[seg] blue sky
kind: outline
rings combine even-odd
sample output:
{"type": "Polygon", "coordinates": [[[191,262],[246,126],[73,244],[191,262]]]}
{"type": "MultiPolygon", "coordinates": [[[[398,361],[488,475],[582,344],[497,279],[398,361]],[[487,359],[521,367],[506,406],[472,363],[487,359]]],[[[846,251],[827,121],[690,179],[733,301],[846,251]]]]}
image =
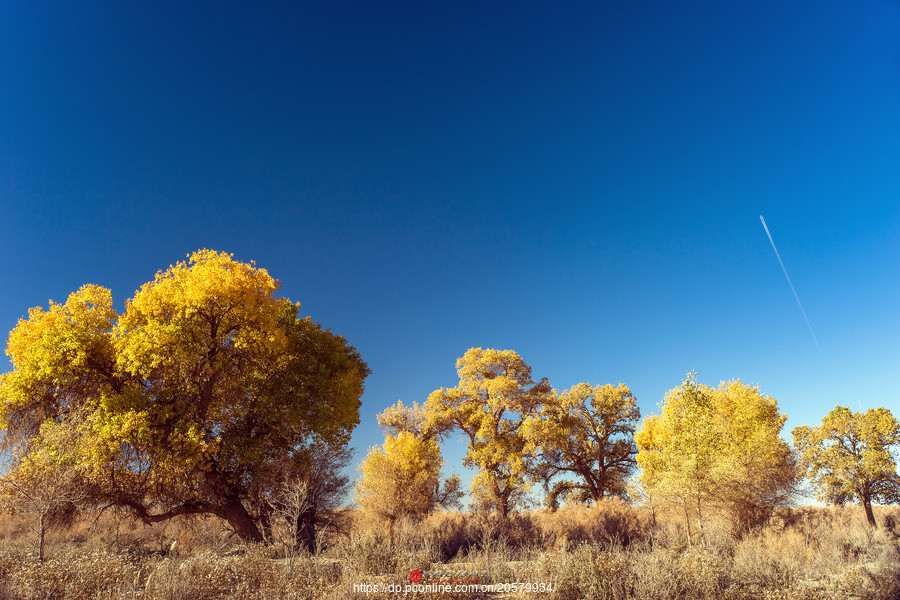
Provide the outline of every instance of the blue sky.
{"type": "MultiPolygon", "coordinates": [[[[156,272],[202,247],[226,250],[268,269],[307,315],[349,338],[372,367],[355,442],[358,458],[381,439],[374,416],[396,400],[422,401],[437,387],[456,385],[455,360],[472,346],[514,349],[557,389],[583,382],[629,384],[646,415],[693,368],[708,385],[736,376],[778,399],[791,427],[818,422],[834,405],[885,406],[900,415],[900,284],[900,4],[888,0],[797,2],[655,2],[618,0],[580,3],[386,2],[271,3],[263,8],[240,3],[3,2],[0,9],[0,326],[8,332],[29,307],[60,300],[88,281],[111,288],[119,306],[156,272]],[[817,349],[760,223],[763,214],[820,343],[817,349]]],[[[447,444],[448,463],[462,474],[459,444],[447,444]]]]}

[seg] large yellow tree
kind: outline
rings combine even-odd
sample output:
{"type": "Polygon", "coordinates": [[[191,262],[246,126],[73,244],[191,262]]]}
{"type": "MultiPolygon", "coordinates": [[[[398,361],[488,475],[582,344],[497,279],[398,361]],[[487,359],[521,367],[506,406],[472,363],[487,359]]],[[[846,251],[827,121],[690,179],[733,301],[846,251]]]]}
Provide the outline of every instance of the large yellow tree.
{"type": "Polygon", "coordinates": [[[722,382],[718,389],[699,384],[695,374],[690,374],[680,387],[667,392],[659,414],[646,417],[635,437],[638,448],[637,462],[641,469],[641,482],[651,494],[680,506],[685,518],[690,538],[692,520],[702,529],[705,515],[713,511],[721,511],[730,519],[736,533],[766,521],[775,507],[788,503],[795,492],[798,477],[795,455],[779,434],[787,417],[779,413],[776,400],[759,392],[758,386],[749,386],[737,380],[722,382]]]}
{"type": "Polygon", "coordinates": [[[857,500],[863,505],[868,522],[872,527],[877,526],[871,503],[900,503],[900,477],[897,472],[896,448],[900,445],[900,424],[887,408],[870,409],[863,413],[855,413],[844,407],[838,406],[825,416],[820,427],[801,426],[793,430],[794,443],[801,455],[801,466],[816,488],[818,500],[841,505],[849,501],[857,500]]]}
{"type": "Polygon", "coordinates": [[[464,466],[479,468],[472,482],[473,497],[478,505],[495,508],[505,517],[524,496],[529,488],[535,444],[526,434],[528,420],[537,419],[541,405],[552,391],[546,379],[534,382],[530,368],[515,351],[471,348],[457,361],[458,387],[442,388],[432,392],[425,405],[429,427],[443,432],[460,431],[468,438],[468,451],[464,459],[464,466]]]}
{"type": "Polygon", "coordinates": [[[69,449],[89,483],[93,499],[123,506],[148,523],[187,513],[211,513],[227,520],[243,539],[261,541],[274,484],[308,468],[309,447],[345,446],[356,423],[367,365],[345,339],[298,315],[299,305],[274,295],[280,285],[264,269],[234,260],[230,254],[204,250],[160,273],[127,301],[123,315],[115,312],[110,291],[90,284],[73,293],[65,304],[50,303],[49,309],[33,308],[10,334],[7,349],[14,371],[0,376],[0,427],[12,434],[7,439],[36,440],[43,424],[52,421],[77,429],[77,444],[69,449]]]}
{"type": "Polygon", "coordinates": [[[526,423],[526,435],[539,449],[539,459],[536,464],[535,477],[543,481],[548,493],[548,504],[555,509],[560,498],[569,496],[581,501],[597,501],[609,496],[624,496],[626,488],[626,480],[635,466],[636,447],[634,441],[634,432],[641,415],[633,395],[625,384],[592,386],[581,382],[565,392],[545,396],[539,419],[533,419],[526,423]]]}

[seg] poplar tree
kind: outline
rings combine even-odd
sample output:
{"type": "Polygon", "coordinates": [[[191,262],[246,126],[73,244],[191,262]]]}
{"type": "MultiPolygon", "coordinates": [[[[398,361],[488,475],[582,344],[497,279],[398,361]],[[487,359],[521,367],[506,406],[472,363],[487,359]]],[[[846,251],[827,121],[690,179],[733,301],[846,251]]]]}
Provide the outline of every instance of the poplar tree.
{"type": "MultiPolygon", "coordinates": [[[[277,484],[310,470],[311,448],[345,447],[359,419],[360,398],[369,369],[354,347],[340,336],[299,315],[299,304],[275,296],[280,284],[256,264],[235,261],[231,254],[202,250],[157,275],[126,302],[123,314],[116,313],[109,289],[86,284],[61,305],[51,301],[47,310],[33,307],[10,334],[7,349],[14,370],[0,376],[0,424],[6,440],[24,440],[37,449],[49,422],[67,429],[72,442],[65,450],[86,484],[91,501],[122,506],[149,524],[179,515],[209,513],[225,519],[244,540],[260,541],[270,515],[266,508],[277,484]]],[[[28,452],[24,452],[10,474],[24,478],[28,452]]]]}
{"type": "Polygon", "coordinates": [[[842,505],[851,501],[858,501],[864,508],[868,523],[873,527],[877,525],[872,507],[873,503],[890,504],[900,502],[900,477],[897,472],[897,448],[900,444],[900,424],[887,408],[878,408],[856,413],[838,405],[824,417],[820,427],[801,426],[793,430],[794,443],[801,455],[801,468],[816,488],[818,499],[827,503],[842,505]]]}
{"type": "Polygon", "coordinates": [[[536,382],[532,379],[531,368],[515,351],[471,348],[457,361],[458,385],[453,388],[440,388],[430,395],[425,405],[429,428],[445,433],[461,431],[468,439],[468,449],[463,461],[465,466],[478,469],[472,481],[472,494],[478,506],[496,508],[504,518],[522,500],[530,488],[536,442],[527,436],[527,422],[538,417],[541,405],[552,391],[546,378],[536,382]]]}
{"type": "Polygon", "coordinates": [[[722,512],[729,518],[737,534],[766,521],[775,507],[788,504],[796,491],[798,476],[795,454],[779,435],[787,417],[779,412],[776,399],[760,393],[758,386],[749,386],[736,379],[721,383],[718,389],[699,384],[694,372],[680,386],[668,392],[661,406],[661,414],[648,416],[634,436],[638,447],[637,462],[641,469],[641,482],[647,491],[678,506],[684,515],[690,539],[692,520],[701,531],[706,517],[711,512],[722,512]]]}

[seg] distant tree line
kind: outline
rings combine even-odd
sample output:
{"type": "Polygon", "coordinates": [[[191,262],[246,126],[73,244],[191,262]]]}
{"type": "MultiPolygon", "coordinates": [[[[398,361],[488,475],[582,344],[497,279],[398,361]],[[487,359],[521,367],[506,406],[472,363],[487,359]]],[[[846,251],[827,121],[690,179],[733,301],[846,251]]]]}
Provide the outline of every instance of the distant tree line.
{"type": "Polygon", "coordinates": [[[504,516],[522,506],[534,484],[543,486],[547,506],[554,510],[562,499],[591,503],[612,496],[640,500],[654,509],[667,505],[682,512],[690,540],[712,514],[724,516],[737,534],[766,523],[775,508],[795,503],[804,476],[810,478],[819,499],[836,505],[859,500],[871,525],[875,525],[872,502],[892,503],[900,501],[900,482],[894,450],[900,443],[900,425],[887,409],[880,408],[857,414],[839,406],[826,416],[820,428],[800,427],[792,431],[796,450],[779,436],[787,418],[779,412],[776,400],[739,380],[723,381],[717,389],[699,383],[695,372],[665,395],[660,414],[646,417],[641,424],[636,400],[627,386],[578,384],[562,393],[552,389],[546,379],[534,381],[530,368],[515,351],[471,348],[457,362],[459,386],[435,390],[423,405],[404,406],[401,402],[382,413],[378,420],[389,436],[382,447],[372,449],[361,465],[355,494],[361,509],[393,525],[401,517],[421,518],[433,509],[457,502],[461,494],[456,475],[441,484],[438,473],[442,464],[436,439],[459,433],[469,443],[463,465],[476,470],[471,489],[474,509],[494,509],[504,516]]]}

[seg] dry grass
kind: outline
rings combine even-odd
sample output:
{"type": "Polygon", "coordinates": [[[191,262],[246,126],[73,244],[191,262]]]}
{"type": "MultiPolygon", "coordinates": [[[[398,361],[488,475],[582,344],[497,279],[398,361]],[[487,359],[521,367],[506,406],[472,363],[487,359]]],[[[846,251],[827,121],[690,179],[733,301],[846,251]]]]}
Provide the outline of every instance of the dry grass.
{"type": "MultiPolygon", "coordinates": [[[[288,563],[271,548],[240,545],[215,519],[195,519],[148,527],[113,515],[83,516],[70,527],[51,532],[47,563],[37,562],[26,524],[13,517],[0,518],[0,600],[50,599],[81,600],[128,598],[145,600],[315,598],[335,599],[394,598],[403,594],[387,591],[366,593],[353,585],[407,585],[411,569],[477,572],[482,583],[541,582],[554,584],[554,591],[480,596],[555,599],[687,599],[900,600],[900,508],[878,508],[878,520],[887,525],[874,531],[867,528],[860,508],[827,509],[807,508],[780,511],[765,528],[737,540],[728,535],[726,527],[708,523],[700,541],[688,546],[675,518],[661,519],[655,528],[647,513],[616,501],[589,507],[569,506],[554,513],[538,512],[515,515],[506,522],[491,514],[436,513],[421,523],[404,523],[396,528],[393,547],[383,532],[365,530],[359,523],[349,535],[327,540],[325,551],[316,556],[303,555],[288,563]],[[564,534],[570,543],[557,545],[557,553],[546,552],[564,534]],[[177,539],[177,551],[168,550],[177,539]]],[[[474,593],[419,594],[419,597],[476,598],[474,593]]]]}

